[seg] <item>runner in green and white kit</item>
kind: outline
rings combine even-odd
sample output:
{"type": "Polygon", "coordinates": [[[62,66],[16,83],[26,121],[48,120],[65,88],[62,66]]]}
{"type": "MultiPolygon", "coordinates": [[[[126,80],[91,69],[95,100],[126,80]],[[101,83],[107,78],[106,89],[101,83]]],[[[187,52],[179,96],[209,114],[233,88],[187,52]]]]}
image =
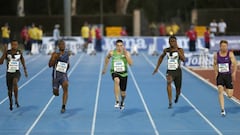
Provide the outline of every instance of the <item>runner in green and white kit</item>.
{"type": "Polygon", "coordinates": [[[110,50],[105,59],[104,69],[103,67],[102,75],[106,73],[107,66],[109,62],[110,58],[112,58],[111,70],[110,70],[112,77],[112,78],[114,81],[114,91],[116,103],[115,104],[115,108],[125,109],[124,108],[124,100],[126,96],[126,90],[128,74],[127,71],[128,65],[130,65],[131,66],[133,62],[132,61],[130,53],[124,48],[122,40],[117,40],[116,43],[116,47],[114,50],[110,50]],[[121,102],[119,102],[119,95],[121,92],[121,102]]]}

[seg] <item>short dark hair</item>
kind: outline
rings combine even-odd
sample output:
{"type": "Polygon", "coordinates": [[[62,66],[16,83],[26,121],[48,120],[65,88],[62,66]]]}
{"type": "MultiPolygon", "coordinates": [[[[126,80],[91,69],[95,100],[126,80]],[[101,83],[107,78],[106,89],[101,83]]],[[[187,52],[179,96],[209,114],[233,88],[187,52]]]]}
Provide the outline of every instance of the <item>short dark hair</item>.
{"type": "Polygon", "coordinates": [[[11,42],[19,42],[15,39],[12,39],[11,42]]]}
{"type": "Polygon", "coordinates": [[[123,40],[119,39],[117,41],[116,39],[116,44],[119,43],[123,43],[123,40]]]}
{"type": "Polygon", "coordinates": [[[61,39],[59,40],[58,41],[58,46],[60,43],[64,43],[66,42],[62,39],[61,39]]]}
{"type": "Polygon", "coordinates": [[[174,36],[170,36],[169,39],[170,42],[170,39],[175,39],[176,40],[178,39],[174,36]]]}
{"type": "Polygon", "coordinates": [[[220,46],[223,42],[224,43],[228,44],[228,41],[226,40],[221,40],[220,42],[220,46]]]}

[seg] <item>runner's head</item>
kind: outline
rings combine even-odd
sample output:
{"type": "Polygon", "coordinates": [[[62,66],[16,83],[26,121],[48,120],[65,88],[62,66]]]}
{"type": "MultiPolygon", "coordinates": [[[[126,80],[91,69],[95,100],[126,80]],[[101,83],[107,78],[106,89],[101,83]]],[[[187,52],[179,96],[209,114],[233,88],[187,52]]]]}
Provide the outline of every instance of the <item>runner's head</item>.
{"type": "Polygon", "coordinates": [[[173,47],[177,47],[177,38],[175,36],[171,36],[170,35],[169,40],[170,47],[175,48],[173,47]]]}
{"type": "Polygon", "coordinates": [[[228,48],[228,41],[224,40],[221,40],[220,43],[220,51],[223,52],[227,52],[228,48]]]}
{"type": "Polygon", "coordinates": [[[16,49],[18,48],[18,41],[14,39],[14,40],[11,41],[11,49],[17,50],[16,49]]]}
{"type": "Polygon", "coordinates": [[[58,46],[60,51],[64,51],[65,49],[65,41],[63,40],[59,40],[58,42],[58,46]]]}
{"type": "Polygon", "coordinates": [[[116,50],[118,51],[122,51],[124,48],[123,41],[119,39],[116,41],[116,50]]]}

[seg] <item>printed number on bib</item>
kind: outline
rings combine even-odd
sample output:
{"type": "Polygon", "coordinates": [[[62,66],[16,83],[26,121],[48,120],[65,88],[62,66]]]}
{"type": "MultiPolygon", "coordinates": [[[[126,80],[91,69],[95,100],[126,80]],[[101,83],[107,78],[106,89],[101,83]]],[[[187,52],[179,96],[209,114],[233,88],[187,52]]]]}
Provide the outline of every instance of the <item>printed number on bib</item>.
{"type": "Polygon", "coordinates": [[[8,66],[8,72],[11,72],[12,73],[17,71],[15,70],[19,70],[19,61],[11,60],[10,59],[8,66]]]}
{"type": "Polygon", "coordinates": [[[178,67],[178,60],[174,59],[168,59],[168,70],[176,70],[178,67]]]}
{"type": "Polygon", "coordinates": [[[60,62],[57,63],[56,70],[56,71],[63,72],[61,73],[66,73],[68,65],[68,63],[58,61],[60,62]]]}
{"type": "Polygon", "coordinates": [[[220,73],[229,72],[229,64],[227,63],[221,63],[223,64],[218,64],[218,69],[220,73]]]}
{"type": "Polygon", "coordinates": [[[125,70],[125,66],[123,61],[115,61],[114,64],[114,71],[117,72],[124,72],[125,70]]]}

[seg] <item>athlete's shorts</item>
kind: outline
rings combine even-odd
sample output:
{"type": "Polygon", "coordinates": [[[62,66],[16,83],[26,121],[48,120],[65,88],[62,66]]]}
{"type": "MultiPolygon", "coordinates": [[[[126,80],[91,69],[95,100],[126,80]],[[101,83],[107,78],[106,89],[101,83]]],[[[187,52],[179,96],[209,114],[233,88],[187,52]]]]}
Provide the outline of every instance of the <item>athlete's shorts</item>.
{"type": "Polygon", "coordinates": [[[2,38],[2,43],[5,44],[9,44],[10,43],[10,39],[8,38],[2,38]]]}
{"type": "Polygon", "coordinates": [[[52,86],[53,84],[53,89],[59,89],[59,86],[63,84],[62,83],[65,81],[68,81],[68,77],[67,74],[63,74],[60,76],[58,75],[57,77],[53,78],[52,86]]]}
{"type": "Polygon", "coordinates": [[[112,73],[112,79],[114,80],[115,77],[118,77],[120,80],[120,87],[121,91],[126,91],[127,84],[127,80],[128,76],[124,77],[123,77],[116,73],[112,73]]]}
{"type": "Polygon", "coordinates": [[[228,89],[233,89],[232,78],[231,74],[221,74],[219,73],[216,79],[217,83],[217,85],[221,85],[226,87],[228,89]]]}
{"type": "Polygon", "coordinates": [[[171,76],[176,88],[177,89],[181,89],[182,83],[182,73],[181,68],[176,69],[178,70],[167,70],[166,74],[171,76]]]}
{"type": "Polygon", "coordinates": [[[13,73],[11,73],[7,72],[6,77],[7,86],[8,90],[12,90],[13,88],[13,80],[14,78],[18,79],[19,82],[21,75],[21,74],[19,70],[13,73]]]}

